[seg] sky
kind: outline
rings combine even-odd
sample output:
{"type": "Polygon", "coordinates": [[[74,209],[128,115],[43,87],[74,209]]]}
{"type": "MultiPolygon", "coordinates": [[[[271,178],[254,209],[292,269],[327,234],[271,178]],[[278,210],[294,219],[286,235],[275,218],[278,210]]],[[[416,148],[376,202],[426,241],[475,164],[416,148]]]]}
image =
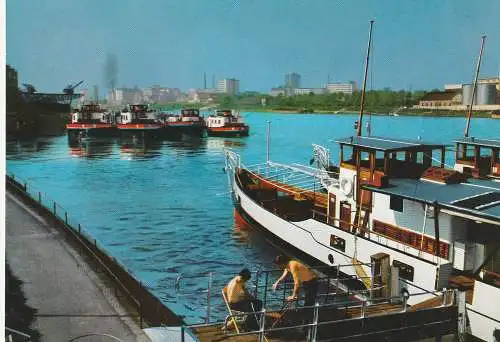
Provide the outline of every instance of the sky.
{"type": "Polygon", "coordinates": [[[118,60],[118,86],[145,87],[155,84],[184,90],[203,87],[203,73],[207,72],[207,87],[211,86],[213,73],[217,79],[235,78],[240,80],[240,90],[265,92],[284,83],[285,73],[296,72],[302,76],[302,87],[319,87],[326,83],[329,74],[332,82],[356,81],[361,86],[370,20],[374,20],[372,56],[367,89],[424,89],[443,88],[445,83],[470,83],[473,79],[482,33],[487,35],[480,76],[489,77],[499,75],[500,68],[500,0],[373,0],[231,0],[87,0],[79,1],[57,0],[6,0],[6,61],[18,70],[20,82],[32,83],[40,92],[61,91],[67,84],[85,80],[80,89],[98,85],[102,94],[106,88],[104,66],[107,54],[115,54],[118,60]]]}

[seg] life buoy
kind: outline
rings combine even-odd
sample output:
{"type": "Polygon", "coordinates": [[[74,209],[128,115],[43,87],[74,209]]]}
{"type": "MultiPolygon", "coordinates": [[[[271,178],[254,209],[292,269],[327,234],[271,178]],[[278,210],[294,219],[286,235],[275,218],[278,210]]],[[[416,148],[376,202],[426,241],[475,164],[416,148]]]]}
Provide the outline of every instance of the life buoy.
{"type": "Polygon", "coordinates": [[[352,182],[349,178],[342,178],[340,182],[340,187],[343,193],[347,196],[349,196],[352,192],[352,187],[353,189],[352,182]]]}

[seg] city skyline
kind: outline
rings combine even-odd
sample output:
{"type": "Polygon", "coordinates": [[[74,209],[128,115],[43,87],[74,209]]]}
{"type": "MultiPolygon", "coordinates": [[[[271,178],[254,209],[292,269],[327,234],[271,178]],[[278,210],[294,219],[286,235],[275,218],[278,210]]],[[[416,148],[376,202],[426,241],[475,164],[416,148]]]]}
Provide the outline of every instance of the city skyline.
{"type": "Polygon", "coordinates": [[[268,92],[272,88],[282,85],[285,74],[293,72],[300,74],[302,87],[316,87],[326,83],[328,74],[332,83],[353,80],[361,85],[369,19],[375,19],[373,51],[368,88],[417,89],[441,88],[444,83],[471,83],[482,33],[488,35],[481,72],[482,77],[498,75],[500,66],[500,28],[496,15],[500,10],[500,2],[483,0],[478,2],[454,1],[406,3],[374,1],[361,6],[357,3],[337,1],[293,1],[284,6],[257,0],[244,3],[189,1],[178,3],[170,1],[153,1],[141,4],[129,1],[120,2],[120,8],[113,1],[69,3],[57,0],[42,3],[33,1],[7,2],[6,9],[7,62],[18,70],[20,81],[34,84],[40,91],[57,92],[68,84],[84,79],[87,89],[97,84],[102,94],[106,92],[103,71],[106,54],[114,53],[118,60],[118,85],[137,85],[141,88],[154,84],[183,89],[203,88],[203,72],[209,76],[216,74],[219,78],[234,78],[241,81],[240,91],[268,92]],[[141,16],[135,15],[140,6],[141,16]]]}

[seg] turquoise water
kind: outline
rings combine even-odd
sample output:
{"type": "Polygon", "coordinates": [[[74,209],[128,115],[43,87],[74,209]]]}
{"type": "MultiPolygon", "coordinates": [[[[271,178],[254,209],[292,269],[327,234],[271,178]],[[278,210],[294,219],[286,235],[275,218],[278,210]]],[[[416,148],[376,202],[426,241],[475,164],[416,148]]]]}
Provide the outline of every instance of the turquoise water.
{"type": "MultiPolygon", "coordinates": [[[[245,265],[255,271],[259,266],[270,267],[276,251],[257,234],[240,228],[235,224],[232,204],[228,192],[227,177],[223,172],[225,148],[230,148],[242,154],[244,164],[248,165],[266,161],[266,122],[271,121],[271,159],[275,161],[307,163],[311,157],[311,143],[317,143],[329,147],[333,161],[338,161],[338,150],[333,138],[354,135],[353,123],[358,117],[353,115],[295,115],[244,113],[245,120],[250,126],[250,137],[237,139],[214,138],[146,143],[108,139],[86,141],[83,146],[70,146],[66,136],[50,137],[27,141],[7,141],[7,171],[26,181],[40,191],[47,194],[68,211],[71,222],[80,222],[84,230],[123,264],[156,295],[177,313],[185,316],[189,322],[199,322],[205,318],[207,278],[187,278],[203,272],[214,272],[215,285],[212,318],[224,318],[224,310],[220,303],[220,288],[245,265]],[[174,287],[175,280],[182,273],[185,277],[178,292],[174,287]]],[[[447,143],[462,135],[465,122],[464,118],[438,118],[374,116],[372,120],[372,135],[416,139],[420,137],[424,141],[447,143]]],[[[471,136],[500,137],[500,120],[474,119],[471,125],[471,136]]],[[[449,151],[446,161],[450,166],[453,161],[453,153],[449,151]]]]}

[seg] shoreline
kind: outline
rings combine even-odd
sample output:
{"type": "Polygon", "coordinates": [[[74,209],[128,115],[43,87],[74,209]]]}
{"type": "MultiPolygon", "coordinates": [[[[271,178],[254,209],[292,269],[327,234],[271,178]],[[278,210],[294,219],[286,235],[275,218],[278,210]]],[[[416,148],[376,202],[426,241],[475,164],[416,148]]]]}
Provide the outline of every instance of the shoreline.
{"type": "MultiPolygon", "coordinates": [[[[359,115],[359,111],[348,110],[342,111],[321,110],[317,110],[310,112],[299,110],[282,110],[276,109],[254,108],[240,110],[243,112],[270,113],[289,114],[298,115],[302,114],[309,115],[323,115],[327,114],[329,115],[333,114],[344,115],[359,115]]],[[[451,112],[441,112],[423,111],[421,112],[403,111],[396,113],[387,113],[365,111],[364,115],[383,116],[392,116],[396,117],[403,116],[415,116],[438,117],[466,117],[467,113],[463,111],[451,112]]],[[[473,115],[475,117],[496,119],[500,119],[500,116],[492,114],[491,112],[474,112],[473,115]]]]}

